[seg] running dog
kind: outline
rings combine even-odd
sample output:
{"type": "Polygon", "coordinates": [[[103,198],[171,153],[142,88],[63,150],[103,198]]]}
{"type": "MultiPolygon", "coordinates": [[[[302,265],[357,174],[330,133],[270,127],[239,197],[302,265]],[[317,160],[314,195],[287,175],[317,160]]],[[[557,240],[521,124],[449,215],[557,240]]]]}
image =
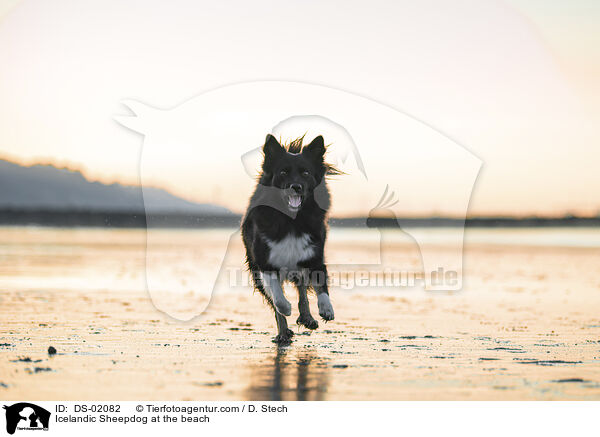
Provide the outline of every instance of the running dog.
{"type": "Polygon", "coordinates": [[[311,289],[317,293],[319,315],[326,321],[334,320],[334,312],[329,296],[327,282],[327,271],[324,261],[324,248],[327,231],[327,214],[330,204],[330,197],[326,184],[326,176],[341,173],[324,160],[326,149],[322,135],[317,137],[309,144],[303,147],[303,136],[283,147],[273,135],[267,135],[263,150],[264,158],[258,182],[242,222],[242,236],[246,251],[246,260],[254,285],[274,311],[278,330],[274,342],[281,344],[290,343],[294,332],[288,328],[286,316],[291,315],[291,305],[284,295],[282,284],[287,281],[294,284],[298,292],[299,316],[296,323],[314,331],[319,325],[311,314],[306,292],[311,289]]]}

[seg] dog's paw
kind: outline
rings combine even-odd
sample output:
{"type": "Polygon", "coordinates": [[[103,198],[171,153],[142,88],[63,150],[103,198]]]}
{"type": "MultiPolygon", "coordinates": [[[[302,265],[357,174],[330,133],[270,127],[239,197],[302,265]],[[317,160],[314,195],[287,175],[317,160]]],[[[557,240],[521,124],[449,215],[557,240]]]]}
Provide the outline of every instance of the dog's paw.
{"type": "Polygon", "coordinates": [[[329,295],[323,293],[318,295],[318,304],[319,314],[325,321],[329,321],[334,319],[334,311],[329,298],[329,295]]]}
{"type": "Polygon", "coordinates": [[[273,342],[279,345],[286,345],[291,343],[293,335],[294,335],[293,331],[289,329],[286,329],[285,331],[281,333],[274,337],[273,342]]]}
{"type": "Polygon", "coordinates": [[[289,301],[283,297],[280,298],[274,301],[274,304],[276,311],[282,315],[286,316],[290,316],[291,314],[291,309],[292,311],[291,305],[289,301]]]}
{"type": "Polygon", "coordinates": [[[318,322],[310,315],[304,316],[300,315],[302,316],[299,316],[296,322],[299,325],[305,326],[307,329],[314,330],[318,328],[318,322]]]}

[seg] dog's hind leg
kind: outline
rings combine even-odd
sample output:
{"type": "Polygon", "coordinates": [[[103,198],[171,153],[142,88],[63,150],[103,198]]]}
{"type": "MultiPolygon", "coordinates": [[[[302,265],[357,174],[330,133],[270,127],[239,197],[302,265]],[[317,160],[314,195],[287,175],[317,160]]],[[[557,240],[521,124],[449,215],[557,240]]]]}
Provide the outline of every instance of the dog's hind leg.
{"type": "Polygon", "coordinates": [[[271,299],[276,312],[284,316],[288,316],[291,315],[291,303],[285,298],[279,277],[276,272],[262,272],[262,281],[269,296],[271,299]]]}
{"type": "Polygon", "coordinates": [[[309,303],[307,296],[307,287],[301,283],[297,283],[296,286],[298,293],[299,299],[298,304],[299,312],[299,316],[296,322],[298,325],[302,325],[309,329],[313,330],[318,328],[318,323],[313,317],[310,312],[309,303]]]}
{"type": "Polygon", "coordinates": [[[294,334],[292,330],[288,329],[287,318],[276,311],[275,312],[275,316],[277,324],[278,330],[278,335],[274,338],[273,342],[277,343],[281,345],[290,343],[292,338],[294,334]]]}

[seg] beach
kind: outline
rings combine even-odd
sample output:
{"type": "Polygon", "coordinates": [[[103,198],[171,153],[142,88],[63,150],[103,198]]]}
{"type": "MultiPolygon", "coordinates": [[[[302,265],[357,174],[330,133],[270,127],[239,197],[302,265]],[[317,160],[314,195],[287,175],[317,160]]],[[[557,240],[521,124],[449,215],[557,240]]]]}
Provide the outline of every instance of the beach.
{"type": "MultiPolygon", "coordinates": [[[[209,295],[191,290],[189,295],[174,300],[174,305],[207,309],[197,317],[183,323],[157,310],[144,284],[146,237],[145,230],[72,229],[0,227],[0,397],[4,400],[466,400],[600,400],[600,248],[597,229],[508,231],[466,230],[462,291],[437,292],[371,287],[332,287],[330,293],[337,317],[312,333],[294,324],[298,313],[294,294],[286,292],[294,310],[288,320],[295,334],[293,344],[282,348],[271,342],[276,332],[273,314],[249,287],[209,295]],[[49,347],[56,348],[56,354],[48,354],[49,347]]],[[[326,253],[334,258],[341,253],[374,250],[350,232],[332,230],[326,253]]],[[[420,254],[411,241],[399,238],[390,244],[391,258],[398,263],[418,270],[420,254]]],[[[239,243],[228,254],[242,265],[243,255],[239,243]]],[[[176,251],[178,242],[192,241],[183,233],[171,240],[176,251]]],[[[443,238],[434,240],[441,254],[445,251],[443,238]]],[[[310,296],[311,307],[316,317],[316,297],[310,296]]]]}

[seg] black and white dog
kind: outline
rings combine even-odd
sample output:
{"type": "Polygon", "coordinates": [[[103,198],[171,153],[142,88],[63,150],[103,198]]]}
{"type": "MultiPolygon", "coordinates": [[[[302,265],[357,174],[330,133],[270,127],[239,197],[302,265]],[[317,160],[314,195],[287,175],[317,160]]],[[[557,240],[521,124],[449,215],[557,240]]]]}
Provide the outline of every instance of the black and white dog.
{"type": "Polygon", "coordinates": [[[242,236],[246,251],[246,261],[256,287],[275,311],[278,333],[274,340],[278,343],[290,343],[293,333],[288,327],[286,317],[291,314],[291,305],[284,295],[282,285],[286,280],[291,282],[297,287],[299,314],[297,323],[309,329],[316,329],[319,325],[310,313],[307,291],[311,288],[317,293],[319,314],[325,321],[334,320],[334,312],[329,298],[326,267],[324,263],[324,246],[327,232],[326,217],[330,202],[330,198],[325,179],[326,175],[340,174],[335,168],[324,161],[325,147],[323,137],[319,136],[303,148],[303,137],[295,140],[284,148],[272,135],[268,135],[263,148],[264,160],[257,185],[242,223],[242,236]]]}

